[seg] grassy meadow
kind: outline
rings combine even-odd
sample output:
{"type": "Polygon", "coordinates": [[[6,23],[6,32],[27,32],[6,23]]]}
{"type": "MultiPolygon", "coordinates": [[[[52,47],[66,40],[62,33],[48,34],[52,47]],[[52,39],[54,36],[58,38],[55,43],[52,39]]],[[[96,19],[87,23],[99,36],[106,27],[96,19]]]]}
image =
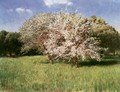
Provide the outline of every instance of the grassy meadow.
{"type": "Polygon", "coordinates": [[[47,63],[47,57],[45,56],[24,56],[26,57],[10,58],[4,58],[6,57],[0,58],[0,92],[120,92],[120,66],[119,61],[120,63],[120,58],[112,58],[106,59],[102,62],[100,63],[92,62],[82,63],[80,67],[78,68],[74,67],[76,66],[71,66],[71,64],[61,63],[55,62],[57,63],[51,64],[47,63]]]}

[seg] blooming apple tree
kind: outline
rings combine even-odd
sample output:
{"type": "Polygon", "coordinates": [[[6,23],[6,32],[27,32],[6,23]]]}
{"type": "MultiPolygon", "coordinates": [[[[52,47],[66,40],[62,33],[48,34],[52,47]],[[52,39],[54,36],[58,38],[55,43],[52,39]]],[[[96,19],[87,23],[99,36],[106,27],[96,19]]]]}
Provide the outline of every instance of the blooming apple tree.
{"type": "Polygon", "coordinates": [[[63,13],[58,13],[52,16],[54,16],[54,19],[51,20],[49,26],[48,25],[49,30],[48,32],[41,35],[39,39],[39,42],[43,45],[45,53],[47,54],[50,60],[55,59],[61,59],[65,60],[67,59],[71,59],[74,64],[78,64],[81,61],[85,61],[87,59],[96,59],[97,61],[101,61],[101,55],[100,51],[104,49],[100,47],[99,46],[99,41],[95,39],[97,38],[92,37],[89,35],[93,30],[90,22],[85,18],[77,14],[63,13]]]}

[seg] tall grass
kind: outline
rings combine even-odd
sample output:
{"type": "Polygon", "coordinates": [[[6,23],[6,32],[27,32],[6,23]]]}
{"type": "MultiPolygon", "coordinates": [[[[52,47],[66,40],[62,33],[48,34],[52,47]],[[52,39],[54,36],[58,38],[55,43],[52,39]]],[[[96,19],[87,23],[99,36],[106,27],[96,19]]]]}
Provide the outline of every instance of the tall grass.
{"type": "MultiPolygon", "coordinates": [[[[2,92],[6,91],[4,92],[120,92],[120,64],[110,63],[112,64],[107,65],[105,65],[109,63],[105,63],[104,65],[99,63],[97,64],[91,64],[90,66],[88,62],[88,64],[84,64],[80,67],[79,68],[73,67],[69,64],[61,63],[57,63],[51,64],[47,63],[47,58],[44,56],[35,56],[34,57],[30,57],[10,58],[0,58],[0,91],[2,92]]],[[[112,59],[113,63],[115,61],[119,61],[119,59],[112,59]]],[[[106,59],[105,62],[110,61],[109,59],[106,59]]]]}

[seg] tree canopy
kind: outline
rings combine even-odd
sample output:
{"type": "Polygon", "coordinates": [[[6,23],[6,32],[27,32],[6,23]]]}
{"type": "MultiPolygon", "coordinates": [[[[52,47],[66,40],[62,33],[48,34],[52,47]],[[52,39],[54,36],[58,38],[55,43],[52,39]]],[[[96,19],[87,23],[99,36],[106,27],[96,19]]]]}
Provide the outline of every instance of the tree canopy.
{"type": "Polygon", "coordinates": [[[107,23],[106,23],[104,19],[95,17],[96,16],[92,16],[92,17],[88,19],[91,20],[94,33],[93,35],[101,40],[101,46],[105,48],[109,48],[108,49],[109,52],[113,52],[113,53],[118,50],[120,49],[120,42],[119,44],[120,40],[120,36],[119,33],[114,29],[116,28],[114,28],[107,23]]]}
{"type": "Polygon", "coordinates": [[[59,59],[59,58],[64,60],[67,59],[72,59],[73,62],[76,63],[87,60],[88,59],[94,59],[98,61],[101,61],[101,51],[104,50],[103,48],[99,47],[99,41],[94,37],[90,37],[89,33],[93,32],[92,26],[89,23],[89,21],[85,21],[85,18],[76,14],[59,13],[55,15],[55,20],[52,20],[48,28],[49,28],[50,31],[45,35],[41,35],[39,39],[40,39],[39,42],[43,44],[45,52],[48,56],[48,57],[52,57],[52,59],[59,59]]]}
{"type": "MultiPolygon", "coordinates": [[[[38,42],[39,39],[38,39],[40,35],[44,32],[46,32],[46,33],[50,31],[49,26],[50,25],[52,21],[56,21],[56,15],[59,13],[45,13],[43,14],[38,14],[34,16],[25,22],[20,29],[21,39],[21,40],[24,44],[23,49],[22,47],[22,51],[26,51],[32,49],[30,48],[35,48],[41,50],[41,46],[38,42]]],[[[98,18],[98,17],[94,15],[89,18],[85,18],[85,16],[82,20],[81,18],[83,24],[88,23],[88,25],[91,25],[93,31],[90,35],[91,37],[95,37],[99,39],[100,41],[101,39],[101,46],[104,48],[108,48],[108,51],[113,53],[117,50],[120,49],[119,42],[120,37],[118,32],[111,26],[107,23],[106,22],[103,18],[98,18]]],[[[69,13],[69,17],[70,15],[72,19],[74,17],[72,16],[77,14],[73,13],[69,13]]],[[[76,21],[76,26],[77,24],[77,22],[80,20],[76,21]]],[[[68,25],[71,25],[71,23],[68,23],[68,25]]],[[[79,24],[81,27],[81,23],[79,23],[79,24]]],[[[68,16],[64,17],[67,18],[67,17],[68,16]]],[[[61,25],[63,25],[62,22],[61,25]]],[[[74,18],[73,21],[75,20],[74,18]]],[[[78,16],[80,16],[79,14],[78,16]]]]}
{"type": "Polygon", "coordinates": [[[0,56],[15,56],[19,54],[20,54],[21,49],[22,45],[22,43],[19,39],[20,35],[20,33],[14,32],[8,32],[4,30],[3,30],[1,31],[0,32],[0,56]]]}

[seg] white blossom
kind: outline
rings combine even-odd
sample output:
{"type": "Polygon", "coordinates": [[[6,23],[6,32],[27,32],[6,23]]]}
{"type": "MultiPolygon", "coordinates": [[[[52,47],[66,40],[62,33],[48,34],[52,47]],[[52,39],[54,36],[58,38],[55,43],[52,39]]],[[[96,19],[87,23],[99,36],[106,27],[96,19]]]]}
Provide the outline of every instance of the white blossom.
{"type": "Polygon", "coordinates": [[[76,14],[62,13],[58,13],[54,15],[55,19],[56,20],[51,21],[51,23],[49,25],[49,30],[50,30],[48,39],[46,39],[43,45],[45,46],[46,50],[45,49],[46,54],[53,56],[55,56],[52,58],[58,58],[67,59],[76,57],[79,61],[79,58],[82,62],[83,61],[87,59],[95,59],[99,61],[101,60],[101,57],[99,51],[103,49],[98,46],[99,42],[94,38],[89,36],[89,31],[91,32],[93,31],[91,26],[90,23],[87,22],[85,18],[81,16],[76,14]]]}

